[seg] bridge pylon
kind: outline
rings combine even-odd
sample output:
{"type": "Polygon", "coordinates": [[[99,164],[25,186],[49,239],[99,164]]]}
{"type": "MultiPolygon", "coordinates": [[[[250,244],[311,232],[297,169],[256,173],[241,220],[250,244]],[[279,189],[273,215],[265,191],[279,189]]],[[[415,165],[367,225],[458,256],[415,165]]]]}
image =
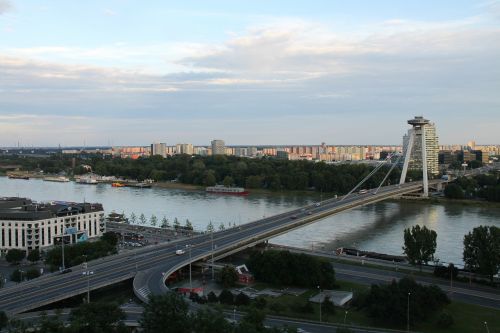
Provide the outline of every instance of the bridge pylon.
{"type": "Polygon", "coordinates": [[[406,150],[404,153],[404,162],[400,180],[400,184],[404,184],[405,182],[410,161],[416,157],[421,161],[423,176],[423,196],[428,197],[429,192],[427,158],[427,153],[425,127],[429,125],[430,121],[420,116],[417,116],[413,119],[408,120],[408,123],[414,127],[408,131],[406,150]],[[414,150],[420,154],[412,154],[414,150]]]}

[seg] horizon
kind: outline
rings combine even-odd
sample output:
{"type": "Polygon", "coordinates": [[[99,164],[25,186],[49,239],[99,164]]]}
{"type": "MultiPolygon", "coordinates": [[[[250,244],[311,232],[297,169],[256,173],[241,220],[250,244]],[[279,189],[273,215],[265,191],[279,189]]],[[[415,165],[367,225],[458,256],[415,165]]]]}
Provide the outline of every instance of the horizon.
{"type": "Polygon", "coordinates": [[[89,145],[130,146],[174,136],[180,142],[210,142],[211,132],[225,138],[225,142],[286,145],[290,142],[334,142],[340,145],[363,145],[367,142],[399,142],[407,128],[407,120],[422,114],[436,125],[440,142],[467,142],[472,136],[479,142],[499,142],[500,76],[500,6],[499,0],[402,2],[394,0],[371,2],[358,0],[351,2],[316,0],[305,3],[294,1],[255,1],[247,3],[220,0],[204,3],[191,0],[184,2],[89,1],[77,5],[62,1],[40,3],[15,0],[0,0],[0,146],[16,146],[19,141],[28,146],[89,145]]]}

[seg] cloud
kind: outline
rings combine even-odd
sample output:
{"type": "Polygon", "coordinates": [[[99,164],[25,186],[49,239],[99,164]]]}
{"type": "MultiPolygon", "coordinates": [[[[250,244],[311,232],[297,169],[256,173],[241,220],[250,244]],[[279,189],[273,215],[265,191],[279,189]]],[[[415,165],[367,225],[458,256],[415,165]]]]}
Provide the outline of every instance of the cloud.
{"type": "Polygon", "coordinates": [[[13,9],[13,7],[10,1],[6,0],[0,0],[0,15],[1,15],[13,9]]]}

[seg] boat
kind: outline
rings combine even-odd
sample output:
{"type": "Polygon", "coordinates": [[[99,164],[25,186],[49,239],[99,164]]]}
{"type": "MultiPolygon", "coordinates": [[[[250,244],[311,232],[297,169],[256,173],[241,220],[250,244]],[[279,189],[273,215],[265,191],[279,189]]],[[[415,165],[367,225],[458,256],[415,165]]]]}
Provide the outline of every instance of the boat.
{"type": "Polygon", "coordinates": [[[247,195],[250,193],[243,188],[239,187],[227,187],[223,185],[216,185],[214,186],[206,187],[206,192],[211,193],[220,194],[241,195],[247,195]]]}
{"type": "Polygon", "coordinates": [[[68,182],[70,181],[69,178],[63,176],[59,176],[55,177],[48,176],[43,178],[44,181],[61,182],[68,182]]]}
{"type": "Polygon", "coordinates": [[[28,180],[30,179],[28,175],[11,174],[10,175],[9,173],[8,178],[13,179],[19,179],[28,180]]]}
{"type": "Polygon", "coordinates": [[[145,183],[128,183],[124,186],[138,188],[151,188],[152,186],[151,184],[145,183]]]}
{"type": "Polygon", "coordinates": [[[78,179],[75,182],[79,184],[97,185],[98,183],[96,179],[89,177],[82,177],[78,179]]]}
{"type": "Polygon", "coordinates": [[[119,182],[115,182],[110,185],[113,187],[125,187],[126,185],[122,183],[119,182]]]}

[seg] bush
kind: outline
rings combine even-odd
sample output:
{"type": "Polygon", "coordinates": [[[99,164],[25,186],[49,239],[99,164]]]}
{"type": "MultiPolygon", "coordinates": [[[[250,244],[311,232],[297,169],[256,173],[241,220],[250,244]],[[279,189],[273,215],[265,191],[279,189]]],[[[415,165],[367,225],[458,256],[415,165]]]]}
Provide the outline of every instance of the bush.
{"type": "Polygon", "coordinates": [[[218,298],[217,297],[213,291],[211,291],[207,296],[207,301],[210,303],[214,303],[218,302],[218,298]]]}
{"type": "Polygon", "coordinates": [[[238,275],[234,267],[232,266],[225,266],[218,274],[218,282],[222,284],[224,288],[226,288],[234,286],[236,281],[238,280],[238,275]]]}
{"type": "Polygon", "coordinates": [[[39,269],[35,268],[33,268],[28,270],[27,270],[26,274],[26,278],[29,280],[39,277],[41,275],[39,269]]]}
{"type": "Polygon", "coordinates": [[[6,255],[6,261],[12,264],[17,264],[25,258],[26,254],[26,252],[22,250],[16,249],[12,249],[8,251],[6,255]]]}
{"type": "Polygon", "coordinates": [[[437,324],[438,328],[446,329],[452,326],[454,322],[454,320],[451,314],[447,312],[442,312],[439,317],[437,321],[437,324]]]}
{"type": "Polygon", "coordinates": [[[257,296],[254,300],[254,304],[256,308],[261,309],[261,310],[265,308],[267,304],[267,300],[262,296],[257,296]]]}
{"type": "Polygon", "coordinates": [[[24,277],[22,272],[18,269],[14,270],[10,276],[10,280],[14,282],[18,282],[19,283],[23,281],[24,277]]]}
{"type": "Polygon", "coordinates": [[[249,296],[245,294],[242,292],[240,292],[235,298],[235,305],[242,306],[249,305],[251,300],[250,300],[249,296]]]}
{"type": "Polygon", "coordinates": [[[234,297],[232,293],[229,290],[225,289],[220,293],[219,298],[220,303],[224,304],[231,305],[234,303],[234,297]]]}
{"type": "Polygon", "coordinates": [[[40,260],[40,253],[38,249],[34,249],[29,252],[27,258],[30,262],[34,263],[40,260]]]}
{"type": "Polygon", "coordinates": [[[285,310],[285,306],[278,302],[274,302],[270,304],[269,309],[274,312],[278,314],[279,314],[285,310]]]}
{"type": "Polygon", "coordinates": [[[454,265],[450,263],[448,266],[444,266],[440,265],[439,266],[435,266],[434,271],[434,275],[442,278],[449,279],[451,278],[456,279],[458,275],[458,270],[454,265]]]}
{"type": "Polygon", "coordinates": [[[445,196],[446,198],[455,199],[463,199],[464,197],[464,192],[460,186],[457,184],[453,183],[448,185],[447,185],[444,191],[445,196]]]}

